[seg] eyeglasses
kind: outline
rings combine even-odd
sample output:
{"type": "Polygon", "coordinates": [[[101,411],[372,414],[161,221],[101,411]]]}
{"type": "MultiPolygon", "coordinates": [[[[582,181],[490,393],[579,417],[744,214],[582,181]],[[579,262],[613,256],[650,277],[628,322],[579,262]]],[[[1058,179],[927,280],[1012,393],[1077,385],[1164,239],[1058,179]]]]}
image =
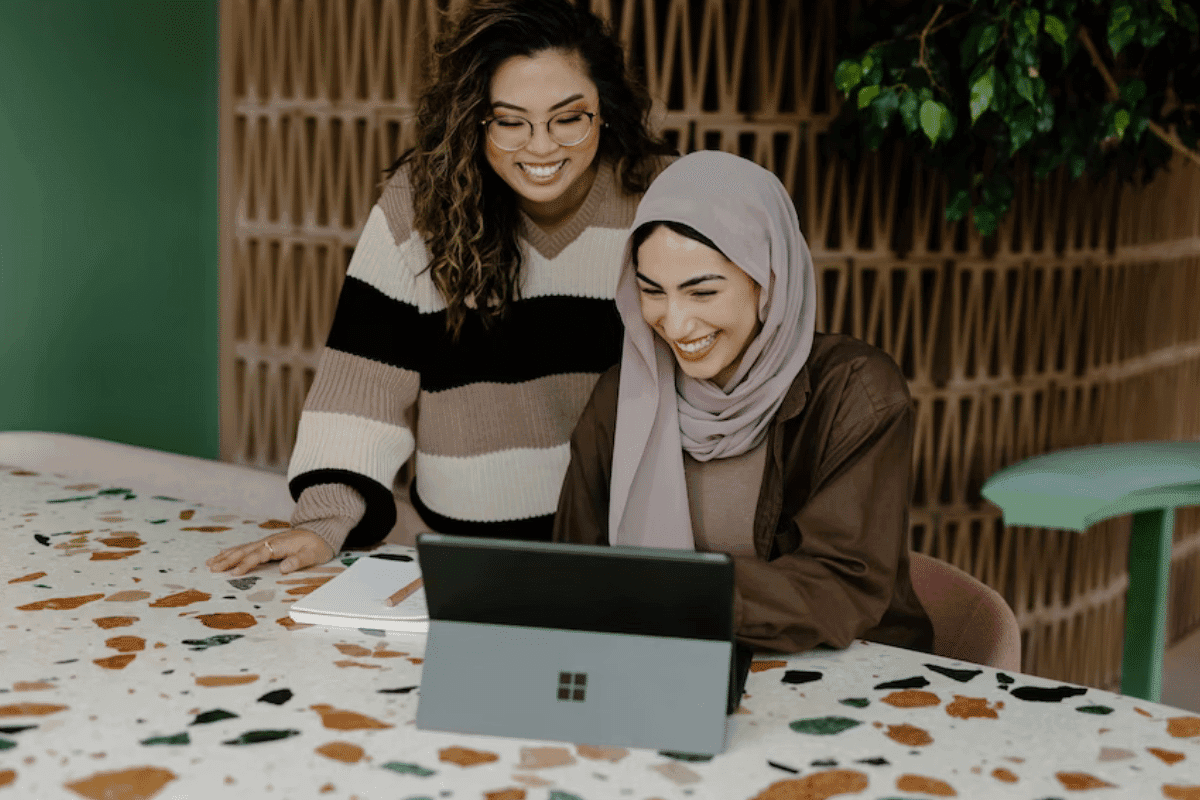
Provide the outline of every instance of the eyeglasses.
{"type": "MultiPolygon", "coordinates": [[[[534,124],[530,120],[517,116],[506,115],[490,118],[481,122],[486,128],[488,139],[498,148],[507,151],[515,151],[521,149],[532,139],[534,132],[534,124]]],[[[569,110],[555,114],[545,123],[550,137],[559,146],[568,147],[580,144],[588,137],[592,130],[595,113],[575,110],[569,110]]]]}

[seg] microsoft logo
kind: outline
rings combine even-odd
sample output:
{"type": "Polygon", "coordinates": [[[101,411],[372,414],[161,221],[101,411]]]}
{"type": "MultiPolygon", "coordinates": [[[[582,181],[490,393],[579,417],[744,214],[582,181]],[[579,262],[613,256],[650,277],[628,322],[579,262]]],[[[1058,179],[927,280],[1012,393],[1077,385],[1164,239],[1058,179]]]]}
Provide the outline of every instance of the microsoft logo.
{"type": "Polygon", "coordinates": [[[573,673],[569,672],[560,672],[558,677],[557,694],[557,701],[574,701],[581,702],[585,701],[587,674],[582,672],[573,673]]]}

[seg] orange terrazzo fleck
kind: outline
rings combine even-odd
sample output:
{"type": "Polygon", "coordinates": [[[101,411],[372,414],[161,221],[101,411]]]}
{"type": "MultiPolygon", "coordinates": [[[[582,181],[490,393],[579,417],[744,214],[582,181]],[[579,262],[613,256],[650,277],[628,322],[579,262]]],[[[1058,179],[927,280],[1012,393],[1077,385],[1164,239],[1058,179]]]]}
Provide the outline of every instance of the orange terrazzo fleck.
{"type": "Polygon", "coordinates": [[[68,706],[62,705],[38,703],[19,703],[0,706],[0,717],[27,716],[43,716],[59,712],[68,709],[68,706]]]}
{"type": "Polygon", "coordinates": [[[56,688],[54,683],[47,681],[27,682],[19,681],[13,684],[13,691],[35,691],[52,689],[56,688]]]}
{"type": "Polygon", "coordinates": [[[136,658],[136,653],[124,653],[126,654],[117,655],[104,658],[94,659],[92,662],[105,669],[118,670],[124,668],[136,658]]]}
{"type": "Polygon", "coordinates": [[[123,551],[108,551],[92,552],[90,558],[93,561],[104,561],[119,560],[131,557],[140,553],[140,550],[127,550],[123,551]]]}
{"type": "Polygon", "coordinates": [[[935,706],[941,702],[939,697],[931,692],[914,690],[894,691],[883,698],[880,701],[899,708],[913,708],[935,706]]]}
{"type": "Polygon", "coordinates": [[[782,668],[787,666],[787,662],[780,660],[766,660],[762,661],[752,661],[750,667],[750,672],[759,672],[777,668],[782,668]]]}
{"type": "Polygon", "coordinates": [[[196,619],[200,620],[206,627],[222,630],[237,629],[243,629],[255,626],[257,622],[251,614],[244,612],[226,612],[224,613],[217,613],[197,615],[196,619]]]}
{"type": "Polygon", "coordinates": [[[355,667],[369,669],[382,669],[382,665],[359,662],[349,659],[344,659],[333,662],[338,668],[355,667]]]}
{"type": "Polygon", "coordinates": [[[866,774],[853,770],[828,770],[801,778],[784,780],[771,784],[751,800],[824,800],[838,795],[863,792],[868,786],[869,780],[866,774]]]}
{"type": "Polygon", "coordinates": [[[115,593],[109,596],[104,600],[107,602],[126,602],[142,600],[151,597],[151,593],[143,590],[124,590],[115,593]]]}
{"type": "Polygon", "coordinates": [[[1054,775],[1066,789],[1073,791],[1115,787],[1115,785],[1087,773],[1079,772],[1059,772],[1054,775]]]}
{"type": "Polygon", "coordinates": [[[15,770],[9,769],[0,770],[0,788],[11,784],[15,781],[16,775],[15,770]]]}
{"type": "Polygon", "coordinates": [[[992,771],[991,776],[1001,781],[1008,783],[1014,783],[1018,781],[1018,777],[1011,771],[1005,768],[997,768],[992,771]]]}
{"type": "Polygon", "coordinates": [[[280,520],[270,519],[259,524],[258,527],[265,529],[275,530],[282,529],[290,529],[291,527],[290,523],[280,520]]]}
{"type": "Polygon", "coordinates": [[[461,767],[468,767],[483,763],[490,763],[498,760],[499,756],[494,753],[474,750],[457,746],[452,746],[439,750],[439,761],[453,763],[461,767]]]}
{"type": "Polygon", "coordinates": [[[207,526],[199,526],[183,527],[179,529],[182,531],[188,531],[212,533],[222,532],[230,530],[232,529],[227,526],[213,525],[207,526]]]}
{"type": "Polygon", "coordinates": [[[485,791],[484,796],[485,800],[525,800],[527,795],[524,789],[516,788],[507,788],[505,789],[490,791],[485,791]]]}
{"type": "Polygon", "coordinates": [[[1190,716],[1182,716],[1168,719],[1167,731],[1172,737],[1181,738],[1187,738],[1200,735],[1200,717],[1190,716]]]}
{"type": "Polygon", "coordinates": [[[71,610],[104,597],[104,593],[61,598],[53,598],[17,606],[18,610],[28,611],[43,610],[71,610]]]}
{"type": "Polygon", "coordinates": [[[906,774],[899,777],[896,782],[896,786],[899,791],[916,792],[942,797],[958,796],[956,790],[949,784],[944,781],[926,776],[911,774],[906,774]]]}
{"type": "Polygon", "coordinates": [[[1152,747],[1148,747],[1147,750],[1168,765],[1172,765],[1186,758],[1184,753],[1152,747]]]}
{"type": "Polygon", "coordinates": [[[1194,785],[1188,786],[1164,784],[1162,787],[1162,795],[1169,800],[1200,800],[1200,785],[1194,785]]]}
{"type": "Polygon", "coordinates": [[[220,676],[219,675],[201,676],[196,677],[195,681],[197,685],[207,687],[231,686],[248,684],[258,680],[259,675],[255,674],[220,676]]]}
{"type": "Polygon", "coordinates": [[[357,712],[339,709],[327,704],[314,704],[309,708],[316,711],[321,715],[323,725],[327,728],[341,730],[377,729],[392,728],[391,724],[382,722],[374,718],[357,712]]]}
{"type": "Polygon", "coordinates": [[[360,645],[345,643],[335,643],[334,647],[344,655],[356,657],[371,656],[371,650],[360,645]]]}
{"type": "Polygon", "coordinates": [[[929,745],[934,741],[931,735],[924,729],[906,724],[887,725],[886,735],[891,739],[905,746],[914,747],[929,745]]]}
{"type": "Polygon", "coordinates": [[[364,749],[356,744],[339,741],[333,741],[315,748],[315,752],[328,758],[346,763],[356,763],[362,759],[365,754],[364,749]]]}
{"type": "Polygon", "coordinates": [[[179,776],[167,769],[150,766],[140,766],[117,771],[101,772],[84,779],[64,784],[65,787],[90,800],[148,800],[153,797],[168,783],[179,776]]]}
{"type": "Polygon", "coordinates": [[[42,572],[36,572],[12,579],[7,582],[10,584],[35,580],[44,576],[48,573],[42,572]]]}
{"type": "Polygon", "coordinates": [[[112,616],[108,617],[94,618],[92,621],[103,629],[109,629],[117,627],[125,627],[131,625],[140,619],[138,617],[128,616],[112,616]]]}
{"type": "Polygon", "coordinates": [[[193,589],[189,589],[184,591],[165,596],[149,604],[152,607],[157,608],[164,607],[169,608],[180,607],[209,600],[212,596],[211,594],[193,589]]]}
{"type": "Polygon", "coordinates": [[[145,648],[145,639],[137,636],[116,636],[105,641],[106,646],[113,648],[122,653],[140,651],[145,648]]]}
{"type": "Polygon", "coordinates": [[[946,706],[946,714],[961,719],[981,718],[998,719],[997,711],[1003,709],[1004,701],[998,701],[993,704],[989,704],[986,698],[979,698],[954,695],[954,701],[946,706]]]}

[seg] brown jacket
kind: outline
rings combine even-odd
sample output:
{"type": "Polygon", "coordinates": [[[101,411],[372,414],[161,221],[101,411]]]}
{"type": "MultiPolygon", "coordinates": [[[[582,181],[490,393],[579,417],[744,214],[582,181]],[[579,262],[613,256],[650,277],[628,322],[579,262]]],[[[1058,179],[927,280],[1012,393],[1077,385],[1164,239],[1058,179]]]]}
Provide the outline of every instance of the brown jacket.
{"type": "MultiPolygon", "coordinates": [[[[914,414],[906,382],[893,360],[877,348],[847,336],[817,333],[807,363],[792,384],[767,434],[768,455],[754,523],[755,557],[735,557],[734,631],[741,642],[759,648],[795,653],[822,644],[845,648],[857,637],[927,651],[932,647],[932,626],[910,583],[908,518],[914,414]]],[[[571,438],[571,458],[554,523],[554,540],[608,545],[609,493],[620,365],[601,376],[571,438]]]]}

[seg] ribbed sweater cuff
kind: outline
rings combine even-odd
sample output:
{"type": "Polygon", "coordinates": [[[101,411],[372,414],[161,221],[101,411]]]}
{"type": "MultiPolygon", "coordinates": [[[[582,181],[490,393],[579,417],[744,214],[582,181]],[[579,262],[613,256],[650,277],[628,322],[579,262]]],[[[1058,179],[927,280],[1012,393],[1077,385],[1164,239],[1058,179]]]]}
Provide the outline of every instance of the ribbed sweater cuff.
{"type": "Polygon", "coordinates": [[[347,485],[330,483],[311,486],[303,491],[292,514],[291,521],[292,528],[302,528],[314,532],[329,545],[335,555],[340,552],[349,533],[364,517],[367,503],[359,492],[347,485]]]}

